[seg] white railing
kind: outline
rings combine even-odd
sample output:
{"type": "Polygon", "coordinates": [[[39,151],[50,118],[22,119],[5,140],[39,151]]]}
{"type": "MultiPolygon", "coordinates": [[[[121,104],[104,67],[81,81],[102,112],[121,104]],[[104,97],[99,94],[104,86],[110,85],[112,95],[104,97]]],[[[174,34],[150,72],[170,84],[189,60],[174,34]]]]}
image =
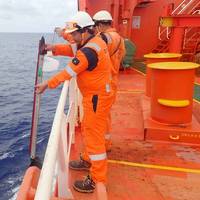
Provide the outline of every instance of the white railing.
{"type": "Polygon", "coordinates": [[[195,0],[183,0],[173,11],[171,14],[174,15],[178,15],[183,13],[194,1],[195,0]]]}
{"type": "Polygon", "coordinates": [[[69,173],[68,168],[69,160],[71,145],[74,139],[75,131],[75,127],[77,118],[78,102],[78,94],[80,94],[77,88],[76,82],[75,78],[70,81],[65,81],[60,97],[56,111],[48,143],[41,172],[36,192],[35,199],[33,200],[49,200],[53,194],[55,190],[55,184],[57,181],[58,191],[58,197],[63,198],[68,198],[73,199],[73,196],[69,188],[69,173]],[[69,107],[67,112],[67,116],[64,112],[65,107],[67,100],[69,107]]]}
{"type": "Polygon", "coordinates": [[[166,27],[162,30],[161,31],[161,26],[159,26],[158,31],[158,36],[159,40],[163,41],[161,40],[163,40],[162,35],[166,34],[165,35],[167,36],[163,39],[168,39],[169,40],[170,39],[169,36],[171,32],[170,27],[166,27]]]}
{"type": "MultiPolygon", "coordinates": [[[[199,32],[195,32],[189,37],[191,38],[187,38],[186,35],[193,31],[194,28],[192,27],[188,28],[185,29],[184,37],[183,48],[185,48],[188,43],[192,41],[193,37],[195,37],[198,33],[199,35],[199,32]]],[[[192,15],[196,15],[196,14],[200,15],[200,10],[197,10],[193,12],[192,15]]],[[[200,2],[197,4],[198,6],[200,3],[200,2]]]]}
{"type": "Polygon", "coordinates": [[[186,29],[184,35],[183,49],[184,48],[186,48],[186,45],[190,43],[191,42],[198,42],[198,40],[193,38],[195,38],[195,37],[200,35],[200,34],[199,30],[198,32],[194,32],[188,39],[186,36],[191,30],[192,32],[192,28],[188,28],[190,29],[186,29]]]}
{"type": "Polygon", "coordinates": [[[200,7],[200,1],[198,1],[190,10],[190,11],[192,15],[199,14],[200,14],[199,5],[200,7]]]}
{"type": "MultiPolygon", "coordinates": [[[[171,15],[179,15],[181,14],[195,2],[197,1],[195,0],[184,0],[172,11],[171,15]]],[[[158,31],[158,36],[159,40],[168,39],[169,41],[169,36],[171,32],[169,27],[164,27],[166,28],[161,29],[161,26],[159,26],[158,31]]],[[[196,7],[199,5],[200,5],[200,2],[198,2],[192,7],[191,11],[196,7]]],[[[197,10],[192,13],[193,14],[199,14],[200,12],[199,10],[197,10]]]]}

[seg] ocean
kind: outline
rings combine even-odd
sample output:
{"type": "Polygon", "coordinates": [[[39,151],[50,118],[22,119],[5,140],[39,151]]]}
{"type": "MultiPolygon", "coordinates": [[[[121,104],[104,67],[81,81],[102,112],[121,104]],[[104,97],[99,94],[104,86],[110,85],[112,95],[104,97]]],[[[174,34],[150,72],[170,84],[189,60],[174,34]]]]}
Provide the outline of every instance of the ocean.
{"type": "MultiPolygon", "coordinates": [[[[0,82],[1,86],[0,87],[0,200],[15,200],[17,193],[25,172],[30,163],[29,150],[29,146],[31,123],[33,98],[33,94],[35,75],[38,47],[38,41],[43,35],[48,43],[52,43],[53,38],[53,34],[33,33],[0,33],[0,82]]],[[[41,158],[43,158],[45,151],[55,112],[61,90],[61,86],[57,89],[53,90],[48,90],[42,95],[38,133],[37,146],[37,155],[41,158]]],[[[63,68],[68,58],[60,58],[60,65],[59,69],[63,68]]],[[[44,73],[44,79],[46,79],[56,72],[44,73]]],[[[59,38],[55,37],[53,42],[59,42],[59,38]]]]}

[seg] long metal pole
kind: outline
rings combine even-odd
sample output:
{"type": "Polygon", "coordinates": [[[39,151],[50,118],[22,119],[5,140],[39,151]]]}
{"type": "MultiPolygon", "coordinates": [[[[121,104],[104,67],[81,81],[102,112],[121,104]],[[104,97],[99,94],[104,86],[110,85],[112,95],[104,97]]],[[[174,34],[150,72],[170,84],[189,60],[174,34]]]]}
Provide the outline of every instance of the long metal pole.
{"type": "MultiPolygon", "coordinates": [[[[32,121],[32,125],[31,130],[30,141],[29,150],[31,159],[35,159],[36,155],[36,146],[37,136],[37,132],[39,117],[40,103],[41,95],[37,94],[35,88],[34,89],[34,98],[33,102],[32,121]]],[[[35,82],[35,86],[40,83],[42,82],[43,74],[43,69],[44,55],[46,54],[45,47],[45,41],[43,36],[39,42],[38,54],[36,71],[35,82]]]]}

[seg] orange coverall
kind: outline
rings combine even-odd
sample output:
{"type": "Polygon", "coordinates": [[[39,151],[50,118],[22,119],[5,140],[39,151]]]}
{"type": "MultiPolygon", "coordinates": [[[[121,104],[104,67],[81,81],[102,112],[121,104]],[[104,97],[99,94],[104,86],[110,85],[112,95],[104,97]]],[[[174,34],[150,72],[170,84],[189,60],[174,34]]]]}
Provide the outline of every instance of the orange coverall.
{"type": "MultiPolygon", "coordinates": [[[[105,135],[107,124],[107,120],[113,100],[113,94],[111,86],[111,70],[110,70],[112,66],[106,44],[100,37],[93,37],[81,48],[77,52],[75,56],[65,69],[59,73],[48,80],[48,87],[53,88],[57,87],[60,83],[70,79],[72,77],[77,76],[77,82],[80,90],[83,96],[83,108],[84,112],[83,121],[83,133],[85,149],[87,154],[88,155],[92,165],[90,171],[92,178],[95,182],[106,182],[107,164],[107,159],[105,145],[105,135]]],[[[70,51],[73,57],[73,52],[70,45],[62,45],[56,46],[55,44],[53,51],[52,51],[54,55],[69,55],[70,51]]]]}
{"type": "MultiPolygon", "coordinates": [[[[112,64],[111,72],[112,74],[112,78],[111,85],[114,92],[113,99],[113,103],[115,102],[117,91],[118,79],[118,75],[121,62],[125,54],[125,47],[123,38],[116,32],[116,29],[112,28],[110,28],[105,31],[107,32],[103,32],[103,35],[107,38],[105,38],[107,45],[108,49],[112,64]]],[[[111,113],[109,113],[109,116],[107,120],[107,129],[105,135],[106,142],[106,146],[107,150],[110,150],[111,148],[111,134],[110,136],[111,128],[111,113]]]]}
{"type": "MultiPolygon", "coordinates": [[[[114,28],[110,28],[105,32],[102,34],[104,35],[107,45],[112,64],[111,71],[112,76],[111,85],[114,92],[113,99],[113,104],[115,100],[117,92],[118,78],[119,69],[121,61],[125,54],[125,50],[124,41],[122,37],[118,34],[114,28]]],[[[62,55],[73,56],[73,53],[70,46],[60,44],[54,46],[53,54],[56,55],[62,55]]],[[[107,120],[107,127],[105,135],[106,145],[106,149],[108,152],[111,148],[111,143],[112,145],[110,131],[111,133],[111,114],[109,113],[107,120]]],[[[63,38],[67,40],[73,45],[72,42],[73,42],[70,38],[69,34],[65,34],[64,33],[63,38]]],[[[89,161],[88,155],[84,152],[82,154],[82,158],[89,161]]],[[[99,33],[98,36],[103,37],[99,33]]],[[[84,124],[82,122],[82,128],[84,124]]]]}

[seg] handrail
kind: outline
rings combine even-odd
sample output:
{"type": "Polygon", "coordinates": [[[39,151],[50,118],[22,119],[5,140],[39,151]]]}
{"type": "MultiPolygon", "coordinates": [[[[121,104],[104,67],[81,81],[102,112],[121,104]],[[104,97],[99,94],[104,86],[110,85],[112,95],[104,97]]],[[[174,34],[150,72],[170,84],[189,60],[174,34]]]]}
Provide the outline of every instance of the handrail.
{"type": "Polygon", "coordinates": [[[59,100],[54,119],[45,155],[42,169],[37,188],[36,193],[34,200],[49,200],[51,197],[55,189],[55,182],[58,181],[58,197],[65,198],[71,198],[72,200],[73,196],[69,188],[68,179],[69,179],[68,170],[69,157],[70,153],[71,145],[74,133],[76,116],[77,104],[75,101],[77,101],[77,89],[76,80],[72,79],[71,81],[65,81],[62,90],[59,100]],[[74,90],[73,98],[69,97],[69,108],[66,116],[64,113],[64,109],[66,104],[68,94],[71,95],[74,90]],[[67,128],[69,125],[69,134],[67,134],[67,128]],[[67,135],[70,135],[68,140],[67,135]]]}
{"type": "Polygon", "coordinates": [[[178,14],[178,15],[183,13],[183,11],[195,0],[189,0],[189,2],[186,1],[188,0],[183,0],[173,11],[171,14],[171,15],[178,14]],[[180,12],[179,10],[177,14],[176,11],[180,8],[181,8],[180,12]]]}
{"type": "Polygon", "coordinates": [[[161,35],[166,31],[166,27],[165,29],[161,31],[161,26],[159,26],[158,29],[158,36],[159,40],[162,40],[161,35]]]}
{"type": "MultiPolygon", "coordinates": [[[[195,29],[192,27],[185,29],[185,33],[183,45],[183,48],[185,48],[186,44],[190,42],[194,36],[197,36],[195,35],[200,33],[198,32],[193,32],[193,34],[189,37],[191,38],[187,38],[186,35],[193,31],[195,29]]],[[[196,11],[199,11],[198,15],[199,13],[200,15],[200,10],[197,10],[195,11],[191,14],[194,15],[196,14],[196,11]]],[[[196,5],[200,4],[200,1],[199,3],[196,5]]],[[[196,30],[196,27],[195,28],[196,30]]]]}
{"type": "MultiPolygon", "coordinates": [[[[197,8],[200,4],[199,0],[188,12],[188,14],[192,14],[193,15],[197,13],[195,12],[199,10],[195,10],[193,9],[197,8]]],[[[198,12],[197,14],[199,14],[198,12]]]]}
{"type": "Polygon", "coordinates": [[[198,32],[195,33],[188,39],[187,40],[185,43],[185,45],[190,42],[191,42],[193,38],[197,35],[200,35],[200,33],[198,32]]]}
{"type": "MultiPolygon", "coordinates": [[[[187,44],[187,42],[188,44],[197,33],[198,35],[198,32],[193,32],[193,34],[189,37],[191,38],[187,38],[186,35],[190,33],[190,32],[194,30],[194,28],[192,27],[188,28],[185,29],[184,37],[183,48],[185,48],[187,44]]],[[[197,11],[197,14],[200,14],[200,10],[197,10],[195,11],[191,14],[194,15],[196,14],[196,11],[197,11]]],[[[194,7],[199,5],[200,3],[199,1],[191,10],[193,10],[194,7]]],[[[195,28],[196,30],[196,27],[195,28]]]]}
{"type": "Polygon", "coordinates": [[[166,36],[168,40],[170,39],[169,34],[170,36],[171,31],[169,31],[169,27],[167,27],[167,34],[166,32],[167,35],[166,36]]]}
{"type": "Polygon", "coordinates": [[[199,14],[200,14],[200,10],[195,10],[192,14],[192,15],[199,14]]]}
{"type": "Polygon", "coordinates": [[[192,14],[192,15],[196,14],[197,11],[197,14],[200,14],[200,10],[199,9],[197,10],[194,9],[199,8],[200,4],[200,1],[198,1],[192,8],[191,10],[192,14]]]}
{"type": "Polygon", "coordinates": [[[191,8],[189,12],[188,10],[188,14],[190,14],[191,10],[192,12],[193,10],[194,9],[198,6],[200,2],[198,0],[196,3],[196,0],[183,0],[173,11],[171,14],[172,15],[177,15],[181,14],[191,5],[193,4],[191,3],[195,3],[195,4],[192,8],[192,9],[191,8]],[[180,11],[177,10],[181,9],[180,10],[180,11]],[[178,11],[177,13],[175,12],[178,11]]]}
{"type": "Polygon", "coordinates": [[[183,3],[184,5],[185,0],[183,1],[172,11],[171,15],[173,15],[181,6],[182,8],[183,3]]]}
{"type": "Polygon", "coordinates": [[[161,32],[161,28],[159,25],[158,30],[158,39],[162,41],[163,39],[162,40],[162,36],[165,32],[166,36],[166,38],[164,38],[169,40],[171,38],[169,36],[171,32],[169,27],[165,27],[161,32]]]}
{"type": "MultiPolygon", "coordinates": [[[[182,14],[184,10],[190,6],[190,4],[191,4],[196,0],[184,0],[172,11],[171,15],[175,15],[175,14],[177,15],[182,14]],[[176,12],[180,7],[181,9],[177,14],[176,12]]],[[[169,39],[169,36],[171,32],[169,31],[169,27],[165,27],[161,32],[161,28],[159,24],[158,31],[158,39],[161,40],[162,40],[162,35],[165,34],[166,36],[165,40],[166,39],[170,40],[169,39]]],[[[200,11],[196,10],[198,11],[195,11],[191,14],[200,14],[200,11]]],[[[198,3],[196,4],[195,5],[192,9],[192,10],[200,4],[200,2],[196,2],[198,3]]]]}

